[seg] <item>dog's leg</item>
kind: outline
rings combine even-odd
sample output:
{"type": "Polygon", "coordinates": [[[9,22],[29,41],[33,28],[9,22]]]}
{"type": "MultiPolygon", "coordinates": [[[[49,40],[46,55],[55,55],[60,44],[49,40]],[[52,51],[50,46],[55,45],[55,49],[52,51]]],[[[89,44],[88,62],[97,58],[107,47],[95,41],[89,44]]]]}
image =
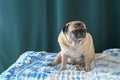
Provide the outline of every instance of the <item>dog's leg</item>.
{"type": "Polygon", "coordinates": [[[64,54],[61,54],[62,58],[62,63],[60,69],[59,68],[60,71],[65,70],[66,65],[67,65],[68,60],[68,56],[64,54]]]}
{"type": "Polygon", "coordinates": [[[58,64],[61,63],[61,52],[59,52],[54,62],[47,63],[47,66],[53,66],[58,64]]]}
{"type": "Polygon", "coordinates": [[[92,71],[91,70],[91,65],[90,67],[91,59],[90,61],[89,57],[85,56],[85,68],[86,72],[92,71]]]}

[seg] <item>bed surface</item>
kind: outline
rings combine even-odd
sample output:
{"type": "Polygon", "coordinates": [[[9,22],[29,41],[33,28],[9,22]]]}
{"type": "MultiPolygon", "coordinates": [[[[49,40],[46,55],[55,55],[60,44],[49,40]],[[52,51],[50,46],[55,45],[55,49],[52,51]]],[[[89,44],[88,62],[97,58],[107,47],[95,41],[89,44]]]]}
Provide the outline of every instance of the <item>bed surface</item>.
{"type": "Polygon", "coordinates": [[[72,65],[67,65],[67,69],[64,71],[59,72],[57,69],[59,69],[61,64],[60,64],[56,66],[46,66],[46,63],[49,62],[54,61],[55,58],[57,54],[55,53],[48,53],[44,51],[36,52],[32,51],[28,51],[24,53],[19,57],[17,61],[6,70],[2,73],[0,75],[0,80],[120,80],[120,49],[110,49],[103,51],[103,53],[97,54],[96,53],[95,59],[92,63],[91,65],[92,67],[92,71],[88,72],[85,72],[84,68],[80,71],[75,71],[75,67],[72,65]]]}

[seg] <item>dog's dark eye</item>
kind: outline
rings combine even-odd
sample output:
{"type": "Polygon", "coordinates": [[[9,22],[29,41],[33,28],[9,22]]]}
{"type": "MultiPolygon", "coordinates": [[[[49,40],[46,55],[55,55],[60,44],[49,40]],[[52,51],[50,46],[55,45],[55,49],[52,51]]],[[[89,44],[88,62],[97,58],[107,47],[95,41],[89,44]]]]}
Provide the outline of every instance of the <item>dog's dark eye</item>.
{"type": "Polygon", "coordinates": [[[76,32],[76,30],[72,31],[73,34],[77,33],[76,32]]]}

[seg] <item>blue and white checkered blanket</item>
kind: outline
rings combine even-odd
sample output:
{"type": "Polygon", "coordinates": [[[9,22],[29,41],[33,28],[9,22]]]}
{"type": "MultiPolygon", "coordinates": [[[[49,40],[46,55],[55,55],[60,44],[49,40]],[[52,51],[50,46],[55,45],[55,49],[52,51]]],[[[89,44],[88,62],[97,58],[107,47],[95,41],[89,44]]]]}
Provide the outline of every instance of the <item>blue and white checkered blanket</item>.
{"type": "Polygon", "coordinates": [[[49,53],[42,51],[43,52],[38,52],[30,51],[26,52],[20,56],[16,62],[7,69],[7,70],[0,74],[0,80],[120,80],[120,49],[109,49],[104,51],[100,54],[96,54],[96,58],[95,59],[92,63],[91,65],[92,67],[92,71],[88,72],[86,72],[85,73],[84,68],[80,71],[75,71],[75,66],[73,65],[67,65],[67,69],[64,71],[59,72],[57,69],[59,69],[61,64],[60,64],[56,66],[51,66],[51,67],[46,66],[46,63],[49,62],[54,61],[55,58],[57,54],[55,53],[49,53]]]}

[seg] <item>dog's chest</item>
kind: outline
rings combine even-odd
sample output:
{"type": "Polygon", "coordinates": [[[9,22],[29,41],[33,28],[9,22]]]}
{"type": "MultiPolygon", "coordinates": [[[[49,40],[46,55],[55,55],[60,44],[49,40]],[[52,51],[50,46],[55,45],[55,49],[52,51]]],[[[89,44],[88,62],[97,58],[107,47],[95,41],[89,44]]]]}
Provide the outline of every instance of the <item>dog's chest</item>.
{"type": "Polygon", "coordinates": [[[69,56],[69,57],[78,58],[76,57],[81,57],[82,56],[84,52],[82,47],[83,46],[78,43],[72,43],[71,42],[70,47],[66,47],[65,52],[65,54],[69,56]]]}
{"type": "Polygon", "coordinates": [[[84,56],[83,58],[84,51],[83,53],[81,49],[81,51],[76,49],[69,49],[69,51],[65,53],[68,57],[68,63],[73,63],[71,64],[80,63],[84,61],[84,56]]]}
{"type": "Polygon", "coordinates": [[[66,51],[66,55],[68,55],[70,57],[76,58],[82,56],[83,55],[83,51],[79,49],[68,49],[68,51],[66,51]]]}
{"type": "Polygon", "coordinates": [[[82,45],[79,43],[74,43],[74,42],[70,44],[68,48],[67,45],[64,49],[63,47],[64,50],[62,51],[66,51],[63,53],[66,54],[68,57],[68,63],[79,63],[84,61],[84,56],[83,56],[85,53],[83,45],[82,45]]]}

